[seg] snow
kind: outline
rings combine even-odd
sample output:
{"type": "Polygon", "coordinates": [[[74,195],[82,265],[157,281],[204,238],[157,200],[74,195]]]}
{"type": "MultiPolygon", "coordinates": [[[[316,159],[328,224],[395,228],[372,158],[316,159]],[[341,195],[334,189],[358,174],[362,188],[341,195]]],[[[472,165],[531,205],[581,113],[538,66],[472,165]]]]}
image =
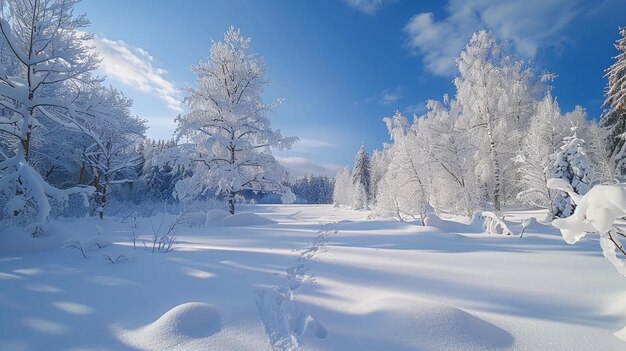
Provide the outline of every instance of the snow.
{"type": "Polygon", "coordinates": [[[212,209],[208,211],[207,210],[206,219],[207,224],[213,222],[217,222],[221,221],[224,217],[230,216],[230,212],[220,209],[212,209]]]}
{"type": "Polygon", "coordinates": [[[236,214],[227,216],[220,220],[219,224],[223,226],[230,226],[237,227],[246,226],[267,225],[275,223],[275,221],[261,216],[254,213],[237,213],[236,214]]]}
{"type": "MultiPolygon", "coordinates": [[[[560,350],[583,349],[624,350],[624,342],[618,338],[626,321],[626,282],[614,273],[593,237],[582,238],[575,247],[564,243],[557,230],[540,221],[527,226],[524,237],[486,234],[480,224],[443,217],[428,224],[401,222],[391,218],[368,219],[369,213],[335,208],[329,205],[261,205],[240,208],[242,213],[216,221],[207,227],[181,224],[172,231],[178,240],[170,253],[152,253],[139,242],[134,251],[128,237],[131,225],[119,218],[58,219],[51,222],[48,237],[29,239],[40,244],[36,249],[16,245],[17,231],[0,234],[9,247],[0,247],[0,350],[80,349],[157,350],[457,350],[492,349],[505,350],[560,350]],[[65,251],[60,245],[69,239],[92,244],[100,236],[113,245],[86,251],[87,260],[76,250],[65,251]],[[113,264],[102,256],[125,255],[129,260],[113,264]],[[273,224],[253,224],[251,219],[265,219],[273,224]]],[[[545,211],[513,210],[501,212],[513,232],[518,234],[525,219],[545,217],[545,211]]],[[[172,222],[175,216],[161,215],[150,218],[137,218],[139,237],[146,238],[152,234],[151,223],[172,222]]]]}
{"type": "Polygon", "coordinates": [[[194,343],[199,343],[200,339],[208,338],[221,330],[222,326],[219,312],[216,307],[209,304],[198,302],[189,302],[177,306],[168,311],[153,323],[134,329],[126,329],[117,326],[113,328],[115,335],[125,343],[138,349],[145,350],[168,349],[173,347],[180,348],[193,347],[194,343]]]}

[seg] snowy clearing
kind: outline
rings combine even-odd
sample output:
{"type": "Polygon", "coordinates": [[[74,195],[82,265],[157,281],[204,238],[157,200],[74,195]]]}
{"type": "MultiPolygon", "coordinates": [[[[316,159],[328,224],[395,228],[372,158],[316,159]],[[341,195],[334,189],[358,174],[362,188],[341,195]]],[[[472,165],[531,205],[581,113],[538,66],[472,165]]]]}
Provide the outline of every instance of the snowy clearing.
{"type": "MultiPolygon", "coordinates": [[[[327,205],[315,206],[278,205],[247,207],[239,218],[214,219],[207,227],[184,223],[175,228],[176,241],[173,251],[151,253],[152,224],[158,225],[164,218],[138,219],[138,234],[149,241],[133,250],[129,234],[131,225],[115,218],[56,219],[47,238],[18,240],[19,233],[4,233],[0,250],[0,349],[5,350],[137,350],[171,349],[176,350],[460,350],[477,349],[624,350],[624,342],[612,334],[626,324],[626,284],[603,257],[596,238],[585,238],[574,247],[565,243],[557,230],[537,222],[525,229],[524,237],[481,234],[479,227],[443,220],[435,222],[441,229],[387,219],[367,219],[368,213],[337,209],[327,205]],[[67,248],[67,241],[82,242],[87,259],[77,249],[67,248]],[[108,246],[93,244],[113,242],[108,246]]],[[[506,220],[514,224],[532,216],[542,218],[542,214],[529,211],[506,211],[506,220]]]]}

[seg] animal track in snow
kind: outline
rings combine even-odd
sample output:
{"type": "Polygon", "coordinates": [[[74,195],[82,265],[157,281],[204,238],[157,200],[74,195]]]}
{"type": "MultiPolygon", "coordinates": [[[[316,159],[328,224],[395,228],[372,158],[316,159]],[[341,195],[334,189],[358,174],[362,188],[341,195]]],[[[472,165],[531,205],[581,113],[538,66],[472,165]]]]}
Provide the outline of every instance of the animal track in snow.
{"type": "Polygon", "coordinates": [[[318,232],[317,236],[303,249],[297,251],[299,255],[296,264],[286,269],[286,279],[292,283],[285,287],[278,287],[253,290],[254,298],[266,331],[272,351],[292,351],[299,350],[299,338],[309,331],[317,338],[326,338],[328,334],[325,328],[307,312],[298,306],[296,302],[296,291],[301,287],[302,283],[315,281],[315,275],[309,272],[304,262],[312,259],[320,250],[326,251],[325,246],[330,235],[337,234],[337,230],[333,229],[333,224],[325,224],[318,232]]]}

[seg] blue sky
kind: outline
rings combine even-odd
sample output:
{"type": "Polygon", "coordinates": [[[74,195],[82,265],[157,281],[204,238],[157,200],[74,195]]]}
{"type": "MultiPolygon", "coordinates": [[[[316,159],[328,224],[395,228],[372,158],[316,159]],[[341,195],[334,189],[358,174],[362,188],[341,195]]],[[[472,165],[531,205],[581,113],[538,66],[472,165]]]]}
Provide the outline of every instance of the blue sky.
{"type": "Polygon", "coordinates": [[[618,26],[626,26],[626,0],[451,0],[447,1],[397,0],[325,0],[321,1],[253,0],[172,1],[124,0],[82,0],[76,11],[86,13],[91,21],[90,31],[96,34],[95,45],[103,56],[102,72],[108,76],[108,81],[134,100],[134,112],[149,121],[148,136],[156,138],[169,138],[173,132],[175,115],[184,110],[180,88],[194,84],[195,78],[188,68],[207,56],[212,38],[219,41],[230,24],[239,27],[244,35],[252,38],[252,47],[265,59],[271,84],[266,89],[266,101],[282,97],[286,102],[273,113],[272,124],[286,135],[297,135],[303,140],[290,151],[276,154],[282,162],[300,173],[333,173],[341,166],[349,164],[362,141],[371,151],[389,140],[382,119],[399,109],[409,115],[423,112],[425,100],[453,93],[454,59],[474,31],[485,28],[491,30],[499,39],[508,41],[514,52],[533,61],[538,70],[547,70],[558,74],[554,90],[563,110],[571,110],[577,103],[586,108],[591,118],[599,117],[605,82],[602,71],[611,64],[616,53],[613,44],[618,35],[618,26]]]}

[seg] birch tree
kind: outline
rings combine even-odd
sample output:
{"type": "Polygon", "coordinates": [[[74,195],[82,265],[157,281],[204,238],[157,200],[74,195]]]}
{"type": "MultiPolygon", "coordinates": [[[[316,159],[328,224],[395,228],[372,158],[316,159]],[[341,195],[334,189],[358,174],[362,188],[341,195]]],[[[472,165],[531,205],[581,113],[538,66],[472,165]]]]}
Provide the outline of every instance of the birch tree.
{"type": "Polygon", "coordinates": [[[481,181],[490,187],[489,191],[495,210],[499,210],[507,196],[506,188],[515,184],[506,181],[515,178],[516,169],[511,160],[518,152],[521,147],[521,133],[527,124],[533,109],[533,97],[543,90],[527,65],[511,56],[488,32],[483,30],[474,34],[457,61],[459,75],[454,82],[457,92],[456,98],[462,109],[462,116],[467,120],[477,148],[476,163],[481,181]]]}

